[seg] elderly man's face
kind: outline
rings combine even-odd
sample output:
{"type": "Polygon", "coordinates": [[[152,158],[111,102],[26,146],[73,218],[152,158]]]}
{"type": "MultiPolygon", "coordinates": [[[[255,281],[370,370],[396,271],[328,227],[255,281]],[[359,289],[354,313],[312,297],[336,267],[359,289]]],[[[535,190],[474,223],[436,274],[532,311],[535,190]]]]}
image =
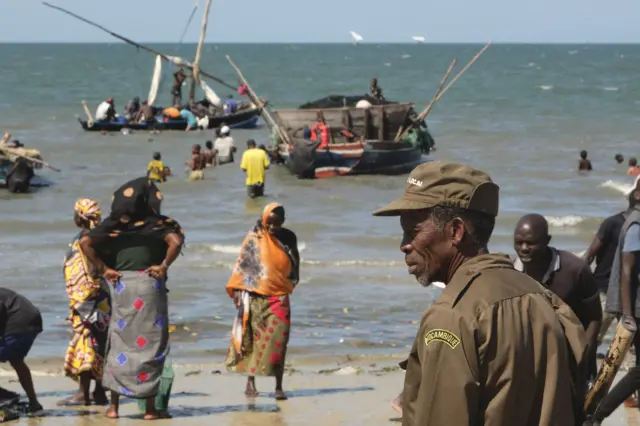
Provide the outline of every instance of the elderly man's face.
{"type": "Polygon", "coordinates": [[[427,211],[422,211],[409,211],[401,213],[400,218],[403,233],[403,237],[400,249],[405,255],[405,261],[408,267],[409,274],[414,275],[419,283],[425,287],[436,281],[446,282],[447,276],[447,269],[455,250],[452,238],[447,238],[448,224],[444,230],[439,230],[436,224],[427,211]]]}

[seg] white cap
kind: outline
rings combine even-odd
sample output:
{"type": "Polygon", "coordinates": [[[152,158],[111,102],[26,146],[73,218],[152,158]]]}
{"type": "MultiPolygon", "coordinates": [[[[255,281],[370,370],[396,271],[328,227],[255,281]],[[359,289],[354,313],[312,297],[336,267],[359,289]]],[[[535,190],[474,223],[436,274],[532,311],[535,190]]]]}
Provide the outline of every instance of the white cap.
{"type": "Polygon", "coordinates": [[[370,102],[369,103],[366,99],[362,99],[356,103],[356,108],[365,109],[369,108],[372,106],[370,102]]]}
{"type": "Polygon", "coordinates": [[[225,125],[226,126],[221,127],[220,132],[222,134],[229,134],[230,130],[230,128],[229,127],[225,125]]]}

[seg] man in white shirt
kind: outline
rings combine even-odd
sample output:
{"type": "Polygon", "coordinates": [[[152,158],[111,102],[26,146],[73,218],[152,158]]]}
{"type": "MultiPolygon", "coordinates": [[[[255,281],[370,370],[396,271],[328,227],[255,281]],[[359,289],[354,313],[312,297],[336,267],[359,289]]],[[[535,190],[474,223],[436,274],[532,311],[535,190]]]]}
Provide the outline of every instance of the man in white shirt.
{"type": "Polygon", "coordinates": [[[214,145],[214,149],[216,152],[218,163],[220,165],[234,162],[233,154],[237,151],[236,150],[233,139],[230,135],[230,128],[225,125],[220,130],[220,136],[215,140],[214,145]]]}
{"type": "Polygon", "coordinates": [[[113,121],[116,117],[114,102],[113,98],[109,98],[108,100],[101,103],[98,107],[95,116],[95,121],[113,121]]]}

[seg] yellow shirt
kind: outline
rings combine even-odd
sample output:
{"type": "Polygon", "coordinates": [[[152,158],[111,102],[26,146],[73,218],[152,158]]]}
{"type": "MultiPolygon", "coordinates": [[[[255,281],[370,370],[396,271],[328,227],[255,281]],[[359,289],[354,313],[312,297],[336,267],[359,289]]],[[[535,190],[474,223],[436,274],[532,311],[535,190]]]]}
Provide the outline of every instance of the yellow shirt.
{"type": "Polygon", "coordinates": [[[265,182],[265,170],[270,164],[268,157],[263,149],[253,148],[244,152],[241,161],[241,168],[246,171],[247,176],[246,181],[246,185],[253,185],[265,182]]]}
{"type": "Polygon", "coordinates": [[[152,160],[154,161],[149,162],[148,169],[149,174],[149,178],[160,181],[163,181],[164,167],[164,165],[162,161],[152,160]]]}

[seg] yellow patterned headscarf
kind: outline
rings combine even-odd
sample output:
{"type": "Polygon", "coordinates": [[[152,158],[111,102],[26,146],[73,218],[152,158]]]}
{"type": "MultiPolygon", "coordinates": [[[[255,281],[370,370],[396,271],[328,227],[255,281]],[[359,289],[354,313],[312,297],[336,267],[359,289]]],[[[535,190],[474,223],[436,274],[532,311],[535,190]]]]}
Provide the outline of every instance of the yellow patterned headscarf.
{"type": "Polygon", "coordinates": [[[83,219],[87,220],[89,224],[89,229],[92,229],[96,226],[101,222],[101,218],[102,212],[99,203],[92,199],[88,198],[82,198],[77,201],[74,207],[75,212],[83,219]]]}

